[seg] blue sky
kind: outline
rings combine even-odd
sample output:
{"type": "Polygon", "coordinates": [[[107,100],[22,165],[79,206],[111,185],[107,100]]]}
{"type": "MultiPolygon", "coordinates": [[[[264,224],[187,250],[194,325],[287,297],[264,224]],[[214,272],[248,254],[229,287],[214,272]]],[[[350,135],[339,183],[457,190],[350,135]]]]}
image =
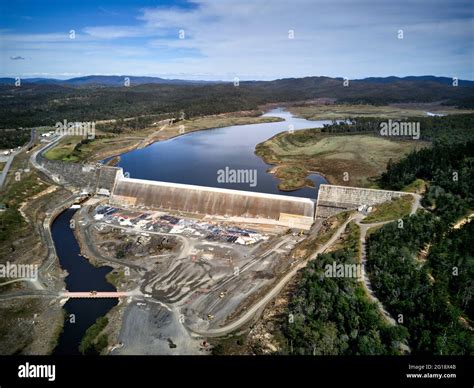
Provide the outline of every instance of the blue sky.
{"type": "Polygon", "coordinates": [[[435,75],[474,80],[474,2],[459,0],[292,0],[222,0],[166,1],[156,0],[82,1],[10,0],[0,4],[0,76],[68,78],[92,74],[149,75],[171,78],[221,80],[270,79],[319,75],[346,77],[350,79],[377,76],[435,75]],[[403,39],[399,39],[399,30],[403,30],[403,39]],[[73,40],[70,34],[72,29],[75,35],[73,40]]]}

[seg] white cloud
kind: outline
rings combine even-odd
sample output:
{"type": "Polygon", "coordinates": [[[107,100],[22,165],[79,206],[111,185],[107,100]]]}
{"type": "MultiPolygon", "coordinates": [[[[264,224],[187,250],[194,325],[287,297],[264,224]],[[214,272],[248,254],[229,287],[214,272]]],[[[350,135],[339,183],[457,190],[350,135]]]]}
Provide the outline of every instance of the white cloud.
{"type": "Polygon", "coordinates": [[[381,1],[373,2],[296,0],[292,2],[280,0],[268,1],[243,0],[227,1],[196,0],[194,8],[145,8],[133,19],[133,25],[115,26],[89,26],[78,32],[75,42],[70,42],[67,34],[18,35],[9,33],[1,38],[5,53],[33,57],[29,64],[24,64],[25,70],[33,62],[41,71],[78,72],[86,74],[99,73],[164,75],[169,74],[180,74],[182,78],[200,77],[211,79],[231,79],[236,75],[242,79],[251,78],[271,79],[283,77],[317,75],[343,76],[354,78],[376,75],[414,75],[429,74],[450,76],[456,74],[464,78],[474,78],[472,66],[473,46],[473,28],[472,7],[456,6],[447,1],[438,0],[414,2],[408,1],[381,1]],[[396,39],[399,28],[404,30],[404,40],[396,39]],[[186,39],[179,39],[179,29],[184,29],[186,39]],[[294,30],[295,40],[288,39],[289,29],[294,30]]]}
{"type": "Polygon", "coordinates": [[[98,26],[96,27],[86,27],[83,31],[88,35],[93,38],[98,39],[114,39],[134,37],[141,37],[149,35],[143,29],[139,27],[119,26],[98,26]]]}

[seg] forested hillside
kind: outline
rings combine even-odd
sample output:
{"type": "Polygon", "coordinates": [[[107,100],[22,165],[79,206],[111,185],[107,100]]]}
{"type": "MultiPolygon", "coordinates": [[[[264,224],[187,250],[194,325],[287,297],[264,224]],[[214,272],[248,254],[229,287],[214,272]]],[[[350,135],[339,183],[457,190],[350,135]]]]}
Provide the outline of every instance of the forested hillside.
{"type": "MultiPolygon", "coordinates": [[[[474,114],[455,114],[455,115],[424,117],[411,117],[403,118],[402,122],[410,122],[419,123],[420,129],[420,139],[428,141],[439,141],[443,140],[448,143],[452,143],[457,141],[461,142],[470,138],[474,138],[474,114]]],[[[343,122],[335,122],[331,124],[325,124],[321,130],[324,133],[369,133],[380,134],[381,124],[387,122],[387,118],[357,117],[343,122]]]]}
{"type": "Polygon", "coordinates": [[[472,299],[472,281],[474,273],[474,257],[472,247],[472,237],[466,232],[472,229],[472,225],[468,224],[462,228],[462,232],[451,243],[448,230],[449,225],[442,219],[429,212],[403,219],[403,228],[398,227],[397,223],[388,224],[369,237],[368,244],[368,270],[375,293],[399,324],[407,329],[409,334],[408,338],[412,353],[445,354],[474,354],[474,335],[462,318],[472,299]],[[452,243],[465,247],[462,258],[458,252],[452,252],[448,249],[452,243]],[[429,251],[428,257],[423,256],[422,250],[429,251]],[[459,274],[455,275],[455,266],[459,274]],[[471,243],[471,248],[464,244],[471,243]]]}
{"type": "Polygon", "coordinates": [[[405,342],[408,335],[404,327],[396,326],[390,326],[381,316],[376,305],[369,301],[361,284],[357,278],[337,277],[325,277],[325,267],[335,262],[339,264],[358,264],[358,227],[353,224],[348,224],[349,234],[344,247],[334,252],[319,255],[316,260],[311,261],[303,272],[296,291],[288,308],[288,314],[293,315],[293,321],[288,320],[284,327],[284,332],[287,342],[285,351],[292,354],[321,355],[356,355],[399,354],[401,350],[400,345],[405,342]]]}
{"type": "MultiPolygon", "coordinates": [[[[293,344],[295,353],[308,353],[313,343],[317,354],[392,354],[395,350],[391,341],[398,343],[406,341],[412,354],[462,355],[474,353],[474,326],[473,315],[474,279],[474,221],[459,222],[474,210],[474,149],[472,115],[423,119],[422,128],[426,129],[425,135],[434,142],[431,147],[412,152],[397,163],[389,163],[386,173],[381,176],[379,183],[383,188],[400,190],[417,179],[427,182],[427,190],[422,199],[423,208],[416,214],[390,223],[371,233],[367,241],[367,269],[375,294],[398,324],[396,329],[387,329],[381,322],[380,313],[375,312],[352,280],[345,278],[335,279],[324,277],[322,269],[327,262],[355,262],[355,250],[350,248],[319,256],[303,271],[301,280],[289,306],[289,313],[296,311],[296,324],[285,324],[285,337],[293,344]]],[[[358,131],[376,130],[377,120],[363,119],[357,125],[358,131]]],[[[325,128],[331,132],[353,131],[355,125],[337,124],[325,128]]]]}
{"type": "Polygon", "coordinates": [[[466,106],[472,103],[474,87],[468,82],[457,87],[425,79],[396,79],[381,83],[362,80],[352,81],[345,87],[341,78],[315,77],[282,79],[273,81],[250,81],[240,82],[237,87],[232,83],[188,84],[144,84],[125,87],[93,85],[76,86],[64,84],[24,83],[19,87],[11,85],[0,85],[0,128],[13,128],[43,125],[52,125],[56,122],[66,119],[70,121],[90,121],[134,117],[144,115],[172,114],[176,118],[181,110],[189,117],[235,111],[256,109],[258,105],[266,103],[299,101],[322,97],[333,98],[341,102],[383,104],[394,102],[430,102],[443,100],[447,103],[466,106]]]}
{"type": "Polygon", "coordinates": [[[368,267],[376,293],[392,314],[401,314],[403,324],[410,332],[410,343],[414,352],[424,352],[438,354],[474,354],[474,335],[472,329],[472,299],[474,295],[474,267],[473,222],[464,224],[460,229],[452,229],[455,222],[474,209],[474,178],[473,174],[474,142],[467,139],[463,141],[456,137],[436,139],[434,147],[413,152],[398,163],[390,165],[380,181],[385,188],[398,189],[416,179],[422,179],[428,182],[428,189],[421,201],[428,211],[404,219],[401,227],[396,223],[388,224],[369,237],[368,244],[368,267]]]}

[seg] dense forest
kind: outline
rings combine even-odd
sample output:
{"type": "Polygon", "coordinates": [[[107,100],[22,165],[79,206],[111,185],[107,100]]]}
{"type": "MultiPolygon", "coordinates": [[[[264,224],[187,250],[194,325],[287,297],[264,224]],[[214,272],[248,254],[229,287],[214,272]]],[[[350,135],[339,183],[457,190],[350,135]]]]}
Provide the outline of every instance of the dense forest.
{"type": "Polygon", "coordinates": [[[422,179],[430,182],[429,188],[423,199],[424,205],[429,206],[437,205],[435,211],[444,217],[447,222],[455,219],[464,213],[466,209],[474,207],[474,140],[469,140],[465,142],[435,142],[433,147],[419,150],[411,153],[397,163],[389,163],[386,172],[381,176],[380,183],[383,188],[399,190],[416,179],[422,179]]]}
{"type": "Polygon", "coordinates": [[[428,80],[404,80],[396,79],[389,82],[379,83],[360,80],[350,82],[349,86],[345,87],[341,78],[307,77],[295,79],[284,79],[272,81],[245,81],[236,86],[232,83],[186,84],[144,84],[127,87],[88,85],[81,87],[62,84],[37,84],[25,83],[18,87],[10,85],[0,85],[0,128],[12,128],[51,125],[65,119],[69,121],[92,121],[152,115],[170,115],[184,110],[186,117],[191,117],[228,112],[257,109],[258,105],[267,103],[300,101],[322,97],[333,98],[339,102],[385,104],[395,102],[430,102],[443,100],[452,104],[468,104],[474,93],[474,86],[470,83],[456,87],[428,80]]]}
{"type": "Polygon", "coordinates": [[[341,264],[354,264],[358,262],[358,227],[353,224],[348,224],[349,236],[344,248],[330,253],[320,255],[303,270],[295,293],[288,308],[288,314],[292,314],[294,319],[285,323],[283,330],[287,341],[286,352],[293,354],[334,355],[354,355],[399,354],[401,350],[400,345],[406,341],[407,333],[404,327],[398,326],[391,326],[383,320],[375,304],[370,302],[357,278],[337,277],[325,277],[325,266],[334,262],[341,264]]]}
{"type": "MultiPolygon", "coordinates": [[[[410,122],[419,123],[420,127],[420,139],[427,141],[443,141],[451,143],[458,141],[463,141],[467,138],[474,138],[474,114],[456,114],[456,115],[421,117],[408,117],[403,119],[402,122],[410,122]]],[[[321,130],[324,133],[371,133],[380,134],[381,123],[387,123],[387,118],[357,117],[343,122],[334,122],[331,124],[325,124],[321,130]]]]}
{"type": "MultiPolygon", "coordinates": [[[[423,179],[428,185],[422,199],[423,209],[399,222],[392,222],[371,233],[367,241],[367,268],[375,294],[397,323],[397,330],[389,330],[382,324],[380,314],[371,314],[372,309],[350,278],[323,278],[322,269],[326,263],[334,261],[354,261],[355,250],[350,248],[319,256],[302,272],[301,279],[289,305],[289,312],[295,311],[295,324],[284,324],[284,336],[293,346],[293,353],[304,354],[311,352],[311,343],[317,354],[393,354],[395,350],[391,343],[407,343],[412,354],[426,354],[449,355],[474,354],[473,314],[474,282],[474,220],[453,228],[454,224],[474,209],[474,156],[473,115],[422,118],[421,129],[425,128],[425,137],[432,141],[432,146],[414,151],[396,163],[389,162],[387,169],[378,182],[383,188],[399,190],[417,179],[423,179]],[[351,330],[358,334],[351,337],[351,330]]],[[[326,128],[328,132],[373,131],[377,128],[377,119],[363,119],[354,124],[334,124],[326,128]]]]}
{"type": "MultiPolygon", "coordinates": [[[[410,346],[413,354],[424,353],[445,355],[450,354],[474,354],[474,335],[460,318],[463,311],[460,306],[470,306],[472,295],[460,293],[459,288],[472,291],[472,276],[474,269],[474,257],[471,250],[470,255],[457,262],[452,261],[460,258],[452,255],[445,240],[448,225],[440,218],[428,212],[403,219],[403,227],[399,228],[397,223],[390,223],[371,235],[368,241],[368,258],[367,267],[376,295],[400,325],[408,329],[410,346]],[[457,265],[461,276],[454,279],[453,265],[457,265]],[[453,295],[458,304],[453,304],[449,286],[458,293],[453,295]],[[435,272],[432,268],[433,254],[437,259],[435,272]],[[430,251],[427,258],[423,257],[423,249],[430,251]],[[438,279],[440,272],[444,275],[438,279]]],[[[461,244],[468,243],[472,236],[466,240],[457,242],[461,244]]],[[[465,226],[461,230],[467,228],[472,230],[472,226],[465,226]]]]}
{"type": "Polygon", "coordinates": [[[422,179],[428,182],[428,189],[421,202],[427,210],[405,219],[401,229],[395,222],[387,225],[371,235],[368,241],[368,268],[376,293],[392,314],[403,316],[403,324],[409,331],[412,351],[439,354],[474,354],[474,336],[472,328],[472,302],[474,287],[474,275],[473,222],[464,224],[460,229],[452,229],[453,224],[474,208],[474,178],[473,174],[474,142],[468,139],[461,141],[456,137],[448,138],[436,138],[433,147],[413,152],[397,163],[390,163],[380,182],[385,188],[398,189],[416,179],[422,179]]]}
{"type": "Polygon", "coordinates": [[[440,285],[440,288],[447,290],[452,304],[465,313],[470,320],[474,322],[474,305],[473,301],[474,285],[474,222],[470,222],[463,227],[458,229],[453,229],[447,232],[443,239],[438,242],[431,247],[428,260],[433,276],[440,285]],[[453,270],[458,273],[454,276],[453,270]]]}
{"type": "Polygon", "coordinates": [[[0,149],[10,149],[18,147],[16,146],[21,146],[25,144],[30,140],[31,136],[31,132],[28,128],[28,130],[0,130],[0,149]]]}

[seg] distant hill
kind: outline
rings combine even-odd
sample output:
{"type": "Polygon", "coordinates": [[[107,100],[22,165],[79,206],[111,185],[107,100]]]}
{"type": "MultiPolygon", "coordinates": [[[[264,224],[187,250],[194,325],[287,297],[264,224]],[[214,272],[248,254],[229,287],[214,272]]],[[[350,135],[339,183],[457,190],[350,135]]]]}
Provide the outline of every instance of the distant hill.
{"type": "Polygon", "coordinates": [[[350,81],[348,86],[344,86],[343,78],[319,77],[289,78],[270,81],[242,81],[237,88],[232,82],[202,82],[179,80],[169,80],[157,77],[130,77],[130,87],[123,87],[124,76],[99,76],[95,75],[64,80],[35,79],[23,80],[20,87],[15,87],[13,78],[0,79],[0,128],[31,127],[41,125],[51,125],[66,118],[70,121],[91,121],[135,117],[142,117],[133,121],[134,129],[143,128],[147,120],[157,120],[177,116],[183,111],[187,117],[192,117],[245,110],[256,110],[264,104],[271,103],[297,102],[321,98],[330,98],[340,103],[384,105],[391,103],[426,102],[439,102],[464,108],[474,108],[474,82],[459,80],[459,87],[453,87],[451,78],[434,76],[370,78],[350,81]]]}
{"type": "MultiPolygon", "coordinates": [[[[201,81],[172,79],[168,79],[157,77],[135,76],[117,76],[95,75],[89,75],[91,76],[78,77],[65,80],[45,78],[25,78],[21,80],[22,83],[27,84],[50,84],[70,86],[103,86],[107,87],[120,86],[124,86],[125,77],[129,78],[131,86],[146,84],[198,84],[215,83],[212,81],[201,81]]],[[[0,85],[14,85],[15,81],[15,78],[0,78],[0,85]]]]}
{"type": "MultiPolygon", "coordinates": [[[[177,79],[169,79],[157,77],[116,75],[90,75],[88,76],[78,77],[65,80],[46,78],[25,78],[21,80],[23,84],[50,84],[70,86],[103,86],[108,87],[119,86],[123,86],[125,77],[129,77],[131,86],[147,84],[169,84],[174,85],[179,84],[183,85],[190,84],[201,85],[205,84],[230,83],[222,81],[201,81],[177,79]]],[[[394,76],[382,77],[371,77],[360,79],[350,80],[350,82],[361,82],[373,84],[387,84],[413,82],[430,82],[443,85],[452,85],[452,78],[427,75],[425,76],[416,76],[398,77],[394,76]]],[[[289,78],[279,79],[271,81],[243,81],[243,83],[250,85],[279,85],[283,87],[290,84],[293,87],[298,84],[306,86],[311,84],[315,85],[328,84],[335,81],[342,82],[343,78],[323,77],[315,77],[289,78]]],[[[16,79],[12,78],[0,78],[0,85],[14,85],[16,79]]],[[[466,80],[459,80],[459,86],[474,86],[474,81],[466,80]]]]}
{"type": "MultiPolygon", "coordinates": [[[[454,79],[447,77],[439,77],[428,75],[423,76],[416,76],[398,77],[394,76],[384,77],[370,77],[362,79],[356,80],[359,81],[382,84],[393,83],[403,81],[427,81],[440,84],[447,85],[452,85],[454,79]]],[[[458,80],[460,86],[474,86],[474,81],[466,80],[458,80]]]]}

